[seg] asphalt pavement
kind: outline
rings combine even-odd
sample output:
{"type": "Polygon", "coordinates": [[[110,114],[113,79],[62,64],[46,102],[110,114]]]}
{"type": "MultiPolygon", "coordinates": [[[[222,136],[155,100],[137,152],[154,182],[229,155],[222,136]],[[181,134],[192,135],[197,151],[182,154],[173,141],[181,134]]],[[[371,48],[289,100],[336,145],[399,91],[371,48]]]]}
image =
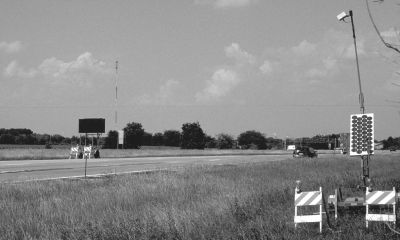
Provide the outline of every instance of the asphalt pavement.
{"type": "Polygon", "coordinates": [[[85,176],[85,161],[86,163],[86,176],[93,177],[108,174],[117,174],[135,172],[153,171],[157,170],[174,169],[192,165],[206,164],[213,165],[225,165],[275,161],[292,158],[291,155],[281,155],[251,155],[195,156],[186,156],[148,157],[122,158],[112,158],[88,159],[87,162],[83,159],[66,159],[44,160],[24,160],[0,161],[0,182],[16,182],[45,180],[63,178],[80,178],[85,176]]]}

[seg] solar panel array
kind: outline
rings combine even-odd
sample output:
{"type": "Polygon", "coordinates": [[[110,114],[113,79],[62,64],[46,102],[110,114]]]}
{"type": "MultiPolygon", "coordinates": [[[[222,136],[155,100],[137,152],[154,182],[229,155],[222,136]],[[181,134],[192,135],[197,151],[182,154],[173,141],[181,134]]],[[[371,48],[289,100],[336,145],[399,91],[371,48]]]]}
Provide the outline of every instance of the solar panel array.
{"type": "Polygon", "coordinates": [[[350,116],[350,156],[358,156],[369,155],[374,153],[374,113],[369,113],[367,114],[354,114],[350,116]]]}

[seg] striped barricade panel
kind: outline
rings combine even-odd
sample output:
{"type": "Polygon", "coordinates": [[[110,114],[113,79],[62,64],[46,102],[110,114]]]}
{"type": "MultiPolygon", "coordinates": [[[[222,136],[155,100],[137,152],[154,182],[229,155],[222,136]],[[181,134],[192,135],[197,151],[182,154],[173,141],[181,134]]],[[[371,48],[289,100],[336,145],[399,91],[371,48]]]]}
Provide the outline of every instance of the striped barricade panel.
{"type": "Polygon", "coordinates": [[[371,221],[396,222],[396,211],[395,207],[396,203],[396,192],[394,187],[392,191],[369,191],[368,186],[366,189],[366,226],[368,229],[368,222],[371,221]],[[392,205],[393,211],[392,213],[380,214],[373,214],[369,213],[369,206],[371,205],[392,205]]]}
{"type": "Polygon", "coordinates": [[[78,146],[76,147],[71,147],[70,154],[69,158],[71,159],[71,156],[74,155],[75,155],[75,158],[77,158],[79,151],[79,147],[78,146]]]}
{"type": "Polygon", "coordinates": [[[305,206],[320,205],[322,202],[322,193],[319,191],[312,191],[310,192],[306,192],[296,193],[295,196],[295,205],[298,206],[305,206]]]}
{"type": "Polygon", "coordinates": [[[296,188],[295,195],[295,213],[294,220],[295,226],[296,228],[298,223],[302,223],[319,222],[320,224],[320,232],[322,232],[322,190],[321,186],[319,191],[302,192],[298,193],[296,188]],[[297,214],[298,210],[298,207],[303,206],[319,206],[317,205],[321,206],[319,208],[319,214],[317,215],[299,215],[297,214]]]}
{"type": "Polygon", "coordinates": [[[84,149],[83,158],[85,158],[85,157],[90,159],[91,154],[92,150],[92,146],[85,146],[84,149]]]}

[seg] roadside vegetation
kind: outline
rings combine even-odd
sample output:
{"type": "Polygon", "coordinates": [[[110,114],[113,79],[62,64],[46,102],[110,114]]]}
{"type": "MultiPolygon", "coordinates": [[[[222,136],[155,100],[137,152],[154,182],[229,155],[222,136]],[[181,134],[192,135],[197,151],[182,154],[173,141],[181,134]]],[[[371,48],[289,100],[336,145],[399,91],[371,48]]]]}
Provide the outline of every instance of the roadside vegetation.
{"type": "MultiPolygon", "coordinates": [[[[187,239],[398,239],[398,235],[389,230],[384,224],[374,223],[368,232],[365,228],[364,216],[358,213],[342,216],[336,222],[332,220],[332,229],[329,230],[325,220],[322,234],[318,234],[318,224],[302,224],[295,231],[293,222],[295,181],[301,179],[304,191],[317,190],[321,185],[326,198],[338,186],[353,188],[360,183],[360,172],[359,159],[338,155],[332,158],[310,159],[289,159],[284,161],[253,164],[214,166],[196,166],[174,171],[134,175],[114,176],[98,179],[38,182],[30,182],[18,184],[0,184],[0,239],[187,239]]],[[[400,188],[398,155],[375,155],[371,162],[371,172],[376,189],[389,190],[393,187],[400,188]]]]}

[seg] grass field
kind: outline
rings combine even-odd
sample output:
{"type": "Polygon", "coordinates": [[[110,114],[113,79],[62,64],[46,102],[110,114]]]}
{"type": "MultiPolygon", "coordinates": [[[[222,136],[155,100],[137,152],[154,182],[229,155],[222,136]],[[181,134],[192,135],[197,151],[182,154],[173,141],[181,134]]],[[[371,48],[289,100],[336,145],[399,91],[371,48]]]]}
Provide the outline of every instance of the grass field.
{"type": "MultiPolygon", "coordinates": [[[[300,179],[303,183],[303,190],[315,190],[321,185],[326,196],[332,193],[337,186],[354,187],[360,183],[360,163],[358,158],[348,158],[341,156],[318,159],[300,159],[260,164],[251,164],[219,166],[203,166],[189,167],[184,170],[137,175],[129,175],[99,179],[66,181],[32,182],[20,184],[0,184],[0,239],[196,239],[396,239],[400,238],[383,224],[375,223],[368,232],[365,228],[364,218],[361,214],[342,215],[330,231],[324,223],[324,234],[318,234],[318,224],[303,224],[295,231],[293,222],[295,180],[300,179]]],[[[400,188],[400,170],[399,155],[377,155],[371,162],[371,171],[376,189],[389,190],[393,187],[400,188]]]]}
{"type": "MultiPolygon", "coordinates": [[[[273,150],[237,150],[233,149],[227,150],[212,149],[198,150],[174,148],[152,148],[144,147],[141,149],[100,149],[100,154],[102,158],[117,158],[138,157],[161,156],[190,156],[215,155],[238,154],[261,154],[282,153],[282,150],[271,151],[273,150]]],[[[28,146],[23,148],[0,148],[0,161],[9,160],[27,160],[50,159],[68,159],[70,151],[69,147],[48,149],[31,147],[28,146]]]]}

